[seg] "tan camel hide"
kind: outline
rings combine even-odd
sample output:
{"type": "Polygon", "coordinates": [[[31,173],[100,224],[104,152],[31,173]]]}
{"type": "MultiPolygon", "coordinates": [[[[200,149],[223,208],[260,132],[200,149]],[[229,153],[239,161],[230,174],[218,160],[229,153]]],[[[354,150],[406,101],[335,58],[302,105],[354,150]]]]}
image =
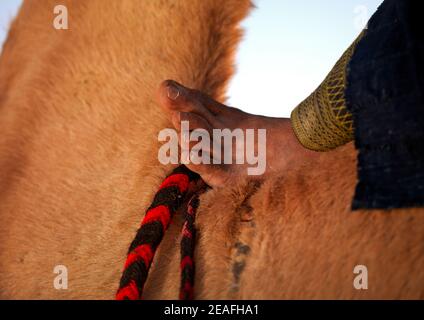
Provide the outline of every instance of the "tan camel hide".
{"type": "MultiPolygon", "coordinates": [[[[55,0],[26,0],[11,28],[0,61],[0,298],[113,299],[117,288],[127,249],[159,183],[171,168],[159,165],[157,131],[170,126],[154,98],[155,90],[162,80],[170,78],[208,93],[223,102],[227,82],[231,76],[235,49],[241,34],[239,23],[249,12],[251,5],[248,0],[157,0],[153,1],[115,0],[60,1],[69,9],[69,30],[56,30],[53,26],[55,0]],[[54,268],[59,264],[68,268],[68,290],[56,290],[54,268]]],[[[424,298],[424,209],[351,212],[350,207],[356,180],[356,155],[352,144],[310,162],[293,163],[290,170],[261,183],[239,181],[224,189],[212,191],[202,197],[197,222],[199,238],[196,250],[196,298],[276,299],[281,298],[424,298]],[[356,290],[353,285],[355,265],[365,265],[368,269],[368,290],[356,290]]],[[[177,298],[179,282],[179,234],[182,217],[176,216],[156,256],[145,290],[145,298],[177,298]]]]}

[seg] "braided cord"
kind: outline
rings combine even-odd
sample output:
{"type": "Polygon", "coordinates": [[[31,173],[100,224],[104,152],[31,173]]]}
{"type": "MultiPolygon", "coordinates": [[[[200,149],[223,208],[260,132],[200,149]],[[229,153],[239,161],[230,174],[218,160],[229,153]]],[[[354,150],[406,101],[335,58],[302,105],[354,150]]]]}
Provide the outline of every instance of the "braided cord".
{"type": "MultiPolygon", "coordinates": [[[[174,214],[181,206],[188,195],[189,189],[191,183],[197,183],[201,177],[184,166],[180,166],[173,171],[162,183],[159,188],[150,207],[147,210],[140,227],[137,232],[135,237],[130,246],[122,275],[116,297],[117,300],[136,300],[141,299],[145,282],[156,251],[165,233],[174,214]]],[[[183,229],[192,234],[194,239],[194,201],[190,200],[183,229]]],[[[182,274],[182,278],[186,279],[190,279],[191,287],[189,298],[193,298],[193,286],[194,267],[192,262],[192,268],[184,268],[182,274]]],[[[185,252],[189,252],[187,260],[193,261],[193,256],[194,242],[190,243],[192,250],[188,251],[184,241],[185,252]]],[[[182,246],[185,238],[183,234],[182,246]]]]}
{"type": "Polygon", "coordinates": [[[199,203],[198,195],[194,194],[188,203],[187,208],[185,211],[185,221],[183,227],[181,242],[181,261],[180,265],[181,271],[181,279],[180,294],[179,296],[180,300],[192,300],[194,293],[193,286],[194,288],[194,252],[196,231],[194,225],[196,213],[199,203]]]}

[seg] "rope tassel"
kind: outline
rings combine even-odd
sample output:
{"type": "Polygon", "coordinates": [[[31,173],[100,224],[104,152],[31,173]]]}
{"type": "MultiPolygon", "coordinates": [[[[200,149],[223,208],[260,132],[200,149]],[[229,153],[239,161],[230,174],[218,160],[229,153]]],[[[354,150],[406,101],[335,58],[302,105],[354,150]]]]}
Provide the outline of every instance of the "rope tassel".
{"type": "Polygon", "coordinates": [[[205,185],[198,174],[194,173],[184,166],[179,166],[163,181],[151,204],[146,213],[133,241],[130,246],[122,275],[116,297],[117,300],[136,300],[141,299],[145,282],[156,251],[168,227],[173,216],[184,203],[187,198],[191,197],[185,210],[181,244],[181,278],[180,299],[193,299],[194,273],[194,264],[193,259],[195,239],[195,232],[194,223],[196,210],[199,204],[198,196],[204,189],[205,185]],[[193,194],[193,186],[197,186],[202,186],[199,190],[193,194]]]}

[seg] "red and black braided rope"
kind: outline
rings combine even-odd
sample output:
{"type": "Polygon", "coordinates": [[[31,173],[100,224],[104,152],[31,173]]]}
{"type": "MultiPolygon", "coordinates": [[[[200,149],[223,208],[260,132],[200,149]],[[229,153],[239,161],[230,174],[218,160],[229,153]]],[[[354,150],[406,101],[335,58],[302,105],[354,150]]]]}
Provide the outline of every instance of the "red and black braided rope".
{"type": "Polygon", "coordinates": [[[180,265],[181,271],[181,278],[180,293],[179,298],[182,300],[192,300],[194,294],[193,290],[194,284],[194,250],[196,231],[194,226],[196,211],[199,204],[198,194],[194,194],[188,203],[187,207],[185,211],[185,221],[183,226],[181,242],[180,248],[181,252],[181,261],[180,265]]]}
{"type": "Polygon", "coordinates": [[[136,234],[135,238],[131,244],[128,253],[120,283],[116,296],[116,300],[134,300],[141,299],[145,282],[155,253],[174,214],[186,201],[187,197],[191,197],[186,209],[181,244],[181,280],[180,299],[193,299],[194,264],[193,260],[195,233],[194,224],[195,212],[198,205],[198,192],[194,195],[189,194],[192,185],[203,184],[199,175],[191,171],[184,166],[179,166],[163,181],[136,234]]]}

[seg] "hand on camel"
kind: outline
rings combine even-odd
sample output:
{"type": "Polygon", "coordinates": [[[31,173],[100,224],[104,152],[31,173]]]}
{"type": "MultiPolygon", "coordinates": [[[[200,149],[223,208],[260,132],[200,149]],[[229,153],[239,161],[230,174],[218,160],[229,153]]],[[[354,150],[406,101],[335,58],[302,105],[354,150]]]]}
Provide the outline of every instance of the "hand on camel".
{"type": "MultiPolygon", "coordinates": [[[[239,129],[245,131],[249,129],[266,129],[266,165],[263,175],[253,176],[251,178],[260,178],[273,173],[282,172],[289,169],[292,164],[301,162],[308,158],[316,156],[318,153],[305,149],[298,141],[292,129],[289,118],[273,118],[249,114],[238,109],[226,106],[216,101],[199,91],[187,88],[171,80],[166,80],[160,86],[158,92],[159,102],[167,114],[175,129],[180,133],[183,121],[188,121],[190,130],[203,129],[210,133],[211,138],[213,129],[228,129],[232,130],[239,129]]],[[[209,165],[204,163],[198,164],[190,163],[186,164],[191,170],[201,175],[204,181],[212,187],[224,186],[228,182],[233,181],[248,175],[248,163],[239,164],[235,160],[228,164],[220,163],[215,165],[212,160],[209,165]]],[[[258,139],[255,139],[255,149],[258,150],[258,139]]],[[[209,156],[213,158],[212,150],[208,150],[209,156]]],[[[189,149],[193,148],[194,144],[190,142],[189,149]]],[[[233,148],[232,157],[236,153],[233,148]]]]}

